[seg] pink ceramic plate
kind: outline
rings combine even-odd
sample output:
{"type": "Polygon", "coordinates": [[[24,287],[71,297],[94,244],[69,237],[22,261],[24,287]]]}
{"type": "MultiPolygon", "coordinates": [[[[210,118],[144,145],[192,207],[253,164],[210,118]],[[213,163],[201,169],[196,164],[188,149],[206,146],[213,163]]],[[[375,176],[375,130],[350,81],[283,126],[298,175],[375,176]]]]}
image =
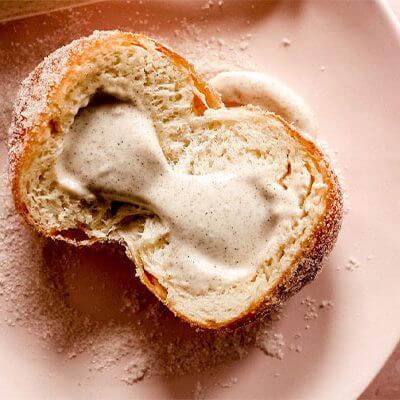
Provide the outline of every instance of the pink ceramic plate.
{"type": "MultiPolygon", "coordinates": [[[[295,332],[302,331],[301,352],[287,350],[284,360],[272,359],[255,350],[243,360],[222,366],[214,371],[177,378],[154,377],[130,386],[120,381],[112,369],[88,377],[83,357],[67,362],[59,355],[42,349],[41,344],[24,330],[4,323],[0,324],[0,398],[190,398],[197,381],[208,387],[204,394],[206,398],[345,399],[357,397],[378,371],[400,337],[399,266],[400,208],[400,134],[400,29],[383,2],[349,1],[308,1],[269,3],[263,1],[225,0],[223,6],[202,7],[207,1],[177,1],[129,2],[103,2],[82,7],[80,17],[83,23],[74,23],[74,30],[62,28],[72,22],[68,10],[0,25],[1,67],[2,81],[14,87],[21,74],[27,72],[45,54],[41,43],[52,49],[94,29],[120,28],[145,31],[152,24],[156,24],[160,35],[176,40],[171,33],[175,28],[176,20],[184,17],[202,27],[201,35],[214,35],[227,40],[246,37],[246,52],[260,68],[282,80],[304,96],[316,113],[320,129],[319,137],[337,151],[335,157],[344,174],[349,209],[338,243],[323,273],[306,289],[289,301],[284,311],[285,316],[278,326],[289,345],[295,332]],[[311,328],[305,332],[304,311],[300,303],[307,295],[319,301],[330,300],[334,305],[331,309],[321,311],[318,319],[311,322],[311,328]],[[213,383],[236,377],[237,383],[226,388],[213,383]],[[292,44],[286,47],[280,43],[285,36],[292,44]],[[23,42],[23,49],[13,46],[12,42],[23,42]],[[151,20],[144,24],[142,16],[147,14],[151,20]]],[[[1,163],[6,164],[6,147],[1,144],[1,163]]]]}

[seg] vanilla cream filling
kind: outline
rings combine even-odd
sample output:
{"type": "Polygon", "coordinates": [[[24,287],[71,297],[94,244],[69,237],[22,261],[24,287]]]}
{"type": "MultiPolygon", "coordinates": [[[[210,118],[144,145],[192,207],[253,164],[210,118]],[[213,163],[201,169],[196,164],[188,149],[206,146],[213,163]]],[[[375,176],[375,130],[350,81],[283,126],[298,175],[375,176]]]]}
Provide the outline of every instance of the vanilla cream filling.
{"type": "MultiPolygon", "coordinates": [[[[59,184],[74,195],[93,202],[98,196],[140,205],[157,215],[168,228],[168,249],[163,260],[164,274],[181,287],[189,287],[197,294],[230,286],[240,281],[252,279],[256,274],[274,235],[291,220],[299,217],[298,197],[293,190],[268,181],[268,176],[263,168],[242,167],[234,172],[221,172],[204,175],[190,175],[174,171],[168,163],[161,148],[151,118],[140,107],[127,103],[116,103],[85,107],[80,111],[69,131],[64,135],[62,151],[57,161],[55,169],[59,184]]],[[[299,182],[303,187],[307,183],[299,182]]]]}
{"type": "Polygon", "coordinates": [[[291,89],[278,80],[262,73],[250,71],[231,71],[229,72],[221,72],[209,81],[210,85],[221,94],[223,102],[228,106],[235,106],[252,104],[273,112],[279,115],[289,123],[312,136],[317,135],[317,125],[315,115],[302,98],[291,89]]]}

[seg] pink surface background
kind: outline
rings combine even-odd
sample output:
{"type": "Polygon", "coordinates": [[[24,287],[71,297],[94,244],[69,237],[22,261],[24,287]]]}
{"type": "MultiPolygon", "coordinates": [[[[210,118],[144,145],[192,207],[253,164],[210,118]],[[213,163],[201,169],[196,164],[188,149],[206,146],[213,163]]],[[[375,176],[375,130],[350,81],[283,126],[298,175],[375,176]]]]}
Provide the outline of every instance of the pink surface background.
{"type": "MultiPolygon", "coordinates": [[[[400,399],[400,342],[389,359],[379,373],[360,397],[360,400],[375,399],[380,399],[384,400],[393,399],[400,399]]],[[[400,22],[400,0],[388,0],[389,5],[400,22]]]]}
{"type": "MultiPolygon", "coordinates": [[[[384,400],[391,399],[400,399],[400,347],[398,346],[392,356],[375,379],[362,395],[360,398],[364,400],[367,399],[380,399],[384,400]]],[[[400,18],[400,0],[392,1],[390,3],[397,14],[400,18]]],[[[350,387],[352,383],[350,377],[348,384],[350,387]]],[[[295,45],[291,51],[296,51],[295,45]]],[[[385,331],[382,331],[382,336],[385,336],[385,331]]],[[[297,79],[296,81],[301,87],[301,81],[299,84],[297,79]]],[[[332,142],[334,142],[335,138],[331,138],[332,142]]],[[[346,148],[341,151],[345,153],[346,148]]],[[[283,73],[285,73],[285,69],[283,67],[283,73]]],[[[308,85],[304,84],[305,88],[308,85]]],[[[326,76],[326,74],[321,76],[326,76]]]]}

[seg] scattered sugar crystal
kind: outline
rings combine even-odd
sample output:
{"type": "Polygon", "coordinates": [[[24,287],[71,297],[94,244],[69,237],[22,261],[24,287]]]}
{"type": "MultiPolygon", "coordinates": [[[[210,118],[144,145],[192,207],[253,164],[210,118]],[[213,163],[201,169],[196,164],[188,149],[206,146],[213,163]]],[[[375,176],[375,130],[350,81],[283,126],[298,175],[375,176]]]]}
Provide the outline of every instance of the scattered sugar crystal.
{"type": "Polygon", "coordinates": [[[294,339],[300,339],[302,336],[302,334],[300,333],[295,333],[294,335],[294,339]]]}
{"type": "Polygon", "coordinates": [[[234,377],[222,382],[218,382],[217,384],[221,387],[226,389],[232,387],[234,385],[238,382],[238,378],[234,377]]]}
{"type": "Polygon", "coordinates": [[[262,350],[266,354],[274,358],[283,359],[284,355],[284,348],[285,344],[284,339],[282,334],[274,332],[269,331],[261,332],[257,335],[256,342],[256,346],[262,350]]]}
{"type": "Polygon", "coordinates": [[[244,51],[245,50],[249,47],[249,42],[247,41],[241,41],[239,46],[240,50],[244,51]]]}
{"type": "Polygon", "coordinates": [[[212,6],[213,8],[214,2],[213,0],[208,0],[206,3],[201,6],[202,11],[203,10],[210,9],[212,6]]]}
{"type": "Polygon", "coordinates": [[[359,261],[353,257],[349,257],[348,261],[345,267],[347,271],[353,271],[359,268],[361,265],[359,261]]]}
{"type": "Polygon", "coordinates": [[[292,351],[299,353],[301,353],[303,349],[302,346],[297,344],[291,343],[289,346],[289,350],[292,351]]]}
{"type": "Polygon", "coordinates": [[[317,307],[316,300],[311,298],[312,297],[307,296],[304,300],[301,301],[301,304],[306,306],[306,311],[304,314],[304,320],[308,321],[309,320],[314,320],[318,318],[317,307]]]}
{"type": "Polygon", "coordinates": [[[131,385],[143,379],[148,371],[148,367],[145,363],[141,363],[137,361],[132,361],[126,366],[124,371],[125,375],[121,378],[126,384],[131,385]]]}
{"type": "Polygon", "coordinates": [[[319,303],[319,308],[328,308],[328,309],[333,307],[333,302],[329,300],[322,300],[320,304],[319,303]]]}
{"type": "Polygon", "coordinates": [[[282,37],[281,44],[283,47],[287,47],[291,45],[291,40],[286,37],[284,37],[283,39],[282,37]]]}

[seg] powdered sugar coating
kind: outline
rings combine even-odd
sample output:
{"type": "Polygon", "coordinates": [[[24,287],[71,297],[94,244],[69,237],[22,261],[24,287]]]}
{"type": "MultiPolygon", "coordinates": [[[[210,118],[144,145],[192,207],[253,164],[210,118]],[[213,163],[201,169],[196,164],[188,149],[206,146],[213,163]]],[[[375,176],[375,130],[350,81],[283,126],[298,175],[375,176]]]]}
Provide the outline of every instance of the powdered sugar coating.
{"type": "Polygon", "coordinates": [[[41,116],[47,113],[49,109],[48,96],[52,88],[60,83],[66,72],[70,63],[72,56],[81,53],[91,42],[120,33],[120,31],[95,31],[91,36],[78,39],[58,49],[46,57],[22,82],[14,104],[11,125],[9,131],[9,155],[11,174],[15,172],[15,165],[22,152],[29,137],[26,132],[34,129],[35,125],[41,121],[41,116]]]}

